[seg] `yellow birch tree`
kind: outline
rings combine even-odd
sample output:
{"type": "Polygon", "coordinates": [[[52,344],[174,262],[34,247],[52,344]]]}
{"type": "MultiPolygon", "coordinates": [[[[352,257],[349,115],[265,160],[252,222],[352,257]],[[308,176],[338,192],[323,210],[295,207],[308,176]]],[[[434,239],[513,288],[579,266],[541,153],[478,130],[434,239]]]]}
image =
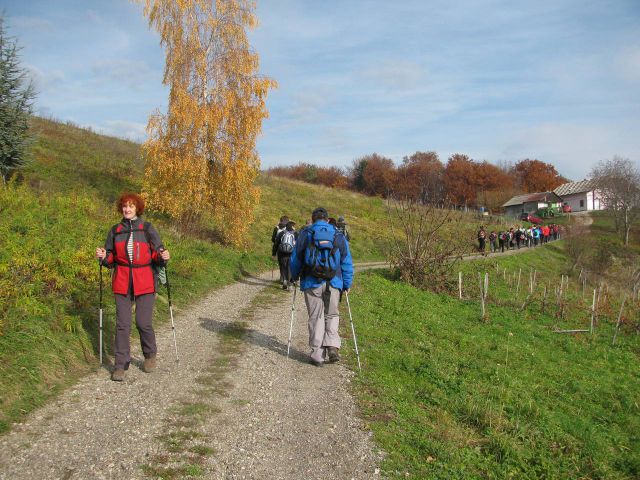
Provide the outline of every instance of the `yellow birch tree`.
{"type": "Polygon", "coordinates": [[[259,56],[249,45],[246,29],[256,27],[255,4],[248,0],[145,0],[144,12],[151,28],[157,30],[167,54],[163,81],[170,89],[167,114],[156,112],[150,116],[147,128],[148,138],[144,145],[146,160],[143,190],[151,208],[169,215],[187,228],[197,222],[206,210],[211,212],[225,240],[238,246],[243,243],[259,197],[259,189],[254,183],[259,171],[260,162],[255,145],[264,118],[269,117],[265,102],[269,90],[276,87],[276,81],[258,75],[259,56]]]}

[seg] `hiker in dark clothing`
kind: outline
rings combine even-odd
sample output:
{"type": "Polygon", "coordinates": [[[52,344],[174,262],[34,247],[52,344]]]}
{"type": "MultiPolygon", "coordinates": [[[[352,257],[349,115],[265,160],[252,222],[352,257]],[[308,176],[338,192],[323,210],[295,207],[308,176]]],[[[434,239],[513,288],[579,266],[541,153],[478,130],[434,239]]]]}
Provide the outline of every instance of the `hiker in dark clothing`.
{"type": "MultiPolygon", "coordinates": [[[[287,224],[289,220],[287,216],[283,214],[280,218],[280,219],[279,223],[275,226],[272,232],[272,244],[275,243],[277,235],[286,228],[286,224],[287,224]]],[[[272,255],[275,256],[275,253],[272,255]]]]}
{"type": "Polygon", "coordinates": [[[500,250],[503,254],[505,250],[505,245],[507,244],[508,234],[508,232],[504,231],[500,231],[498,237],[500,250]]]}
{"type": "Polygon", "coordinates": [[[291,221],[288,221],[285,227],[285,229],[278,233],[274,245],[274,253],[276,254],[280,270],[280,279],[283,289],[289,290],[289,283],[291,282],[290,267],[289,268],[291,254],[293,253],[297,239],[298,233],[294,230],[295,222],[291,221]]]}
{"type": "Polygon", "coordinates": [[[350,236],[344,216],[340,215],[336,223],[336,229],[342,233],[349,242],[351,240],[350,236]]]}
{"type": "MultiPolygon", "coordinates": [[[[277,262],[277,250],[278,246],[276,243],[277,236],[286,229],[286,224],[290,221],[286,215],[282,215],[280,219],[279,223],[275,226],[272,232],[272,260],[277,262]]],[[[284,282],[282,276],[280,276],[280,283],[284,282]]]]}
{"type": "Polygon", "coordinates": [[[118,201],[117,209],[123,216],[122,221],[110,229],[104,248],[96,247],[96,255],[102,266],[114,269],[112,285],[116,306],[116,327],[114,357],[115,368],[111,377],[113,381],[123,381],[130,362],[130,332],[132,317],[132,308],[135,303],[136,309],[136,323],[144,356],[143,370],[148,373],[155,369],[157,348],[155,335],[152,325],[152,314],[155,301],[156,283],[152,265],[164,266],[170,258],[169,250],[165,250],[159,235],[153,226],[139,217],[144,211],[144,201],[138,194],[123,194],[118,201]]]}
{"type": "Polygon", "coordinates": [[[479,244],[479,251],[482,255],[483,254],[485,253],[486,243],[486,232],[484,228],[484,226],[481,226],[479,232],[478,230],[477,236],[479,244]]]}
{"type": "Polygon", "coordinates": [[[490,248],[490,252],[493,253],[497,252],[498,248],[498,236],[495,231],[491,231],[489,238],[490,248]]]}

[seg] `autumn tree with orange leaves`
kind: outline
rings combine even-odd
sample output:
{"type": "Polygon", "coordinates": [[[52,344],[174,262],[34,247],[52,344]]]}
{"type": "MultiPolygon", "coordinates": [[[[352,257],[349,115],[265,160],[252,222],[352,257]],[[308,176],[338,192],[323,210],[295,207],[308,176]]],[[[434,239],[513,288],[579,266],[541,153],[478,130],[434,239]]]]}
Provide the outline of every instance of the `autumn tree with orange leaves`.
{"type": "Polygon", "coordinates": [[[157,112],[150,117],[147,128],[149,137],[144,146],[146,160],[143,190],[151,207],[174,218],[185,228],[189,228],[206,212],[210,212],[219,226],[224,240],[237,246],[244,242],[252,213],[259,199],[259,189],[253,184],[259,172],[259,159],[255,146],[262,122],[268,115],[265,103],[268,91],[277,85],[273,80],[258,76],[259,57],[249,46],[246,30],[257,25],[253,2],[246,0],[145,0],[144,13],[152,27],[159,33],[166,52],[166,62],[163,81],[170,89],[167,114],[157,112]]]}
{"type": "Polygon", "coordinates": [[[551,191],[560,185],[569,181],[560,175],[554,166],[539,160],[524,159],[516,163],[514,167],[514,172],[520,189],[526,192],[542,192],[551,191]]]}
{"type": "Polygon", "coordinates": [[[449,201],[454,204],[459,205],[473,205],[475,201],[477,192],[475,174],[475,164],[467,155],[455,153],[449,158],[444,170],[444,174],[443,178],[449,201]]]}
{"type": "Polygon", "coordinates": [[[393,160],[375,153],[353,160],[353,165],[350,171],[351,182],[356,190],[373,196],[381,196],[386,198],[389,194],[393,192],[397,179],[397,173],[393,160]]]}
{"type": "Polygon", "coordinates": [[[403,158],[403,163],[398,169],[398,178],[399,180],[397,188],[399,197],[410,199],[424,204],[433,203],[440,203],[443,201],[444,191],[443,181],[444,167],[436,152],[423,152],[417,151],[413,155],[403,158]]]}

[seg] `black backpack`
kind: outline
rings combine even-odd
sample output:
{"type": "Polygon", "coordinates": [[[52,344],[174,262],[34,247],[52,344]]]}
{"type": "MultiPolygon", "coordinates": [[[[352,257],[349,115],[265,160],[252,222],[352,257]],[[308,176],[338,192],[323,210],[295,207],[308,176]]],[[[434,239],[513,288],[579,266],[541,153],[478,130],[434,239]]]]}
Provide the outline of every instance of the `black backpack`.
{"type": "Polygon", "coordinates": [[[278,247],[278,251],[284,254],[290,254],[293,252],[295,245],[295,236],[293,231],[285,230],[282,234],[278,247]]]}

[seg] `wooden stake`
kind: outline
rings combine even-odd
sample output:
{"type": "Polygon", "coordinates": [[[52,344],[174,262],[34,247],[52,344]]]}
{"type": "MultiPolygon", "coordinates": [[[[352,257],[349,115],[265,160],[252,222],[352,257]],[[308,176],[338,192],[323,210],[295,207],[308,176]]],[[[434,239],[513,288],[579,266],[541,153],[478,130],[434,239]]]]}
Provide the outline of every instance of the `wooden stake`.
{"type": "Polygon", "coordinates": [[[483,283],[482,278],[480,273],[478,273],[479,278],[480,290],[481,310],[481,316],[483,322],[485,319],[485,307],[483,287],[483,283]]]}
{"type": "Polygon", "coordinates": [[[593,334],[595,318],[596,298],[596,289],[594,289],[592,305],[592,311],[590,329],[590,334],[593,334]]]}
{"type": "Polygon", "coordinates": [[[626,295],[623,299],[618,317],[615,329],[614,335],[612,341],[612,345],[616,344],[615,343],[619,328],[621,320],[625,302],[626,302],[626,295]]]}
{"type": "Polygon", "coordinates": [[[459,275],[459,299],[462,300],[462,273],[460,270],[459,275]]]}
{"type": "Polygon", "coordinates": [[[564,281],[564,274],[562,274],[561,277],[561,283],[559,289],[559,297],[563,297],[562,296],[564,281]]]}
{"type": "Polygon", "coordinates": [[[531,295],[533,291],[533,275],[532,271],[530,271],[529,278],[529,291],[531,295]]]}
{"type": "Polygon", "coordinates": [[[518,296],[519,292],[521,277],[521,273],[522,269],[520,268],[519,270],[517,284],[516,294],[517,294],[518,296]]]}
{"type": "Polygon", "coordinates": [[[484,294],[485,300],[488,296],[489,280],[489,278],[488,273],[485,273],[484,288],[484,294]]]}

